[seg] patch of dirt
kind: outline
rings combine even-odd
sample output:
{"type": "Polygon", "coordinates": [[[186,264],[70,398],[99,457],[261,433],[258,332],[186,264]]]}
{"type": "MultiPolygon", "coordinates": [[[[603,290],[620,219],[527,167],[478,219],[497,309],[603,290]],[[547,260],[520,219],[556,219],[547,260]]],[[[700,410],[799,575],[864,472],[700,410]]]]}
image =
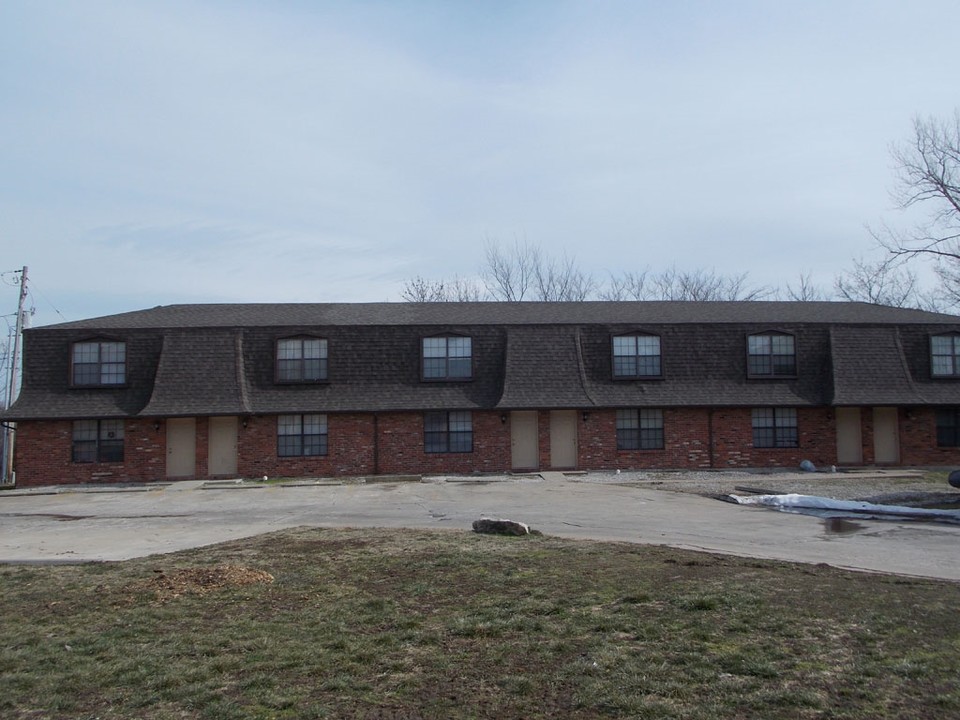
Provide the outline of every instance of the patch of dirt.
{"type": "Polygon", "coordinates": [[[139,581],[127,586],[127,590],[133,592],[153,591],[160,602],[168,602],[186,594],[200,594],[231,587],[272,583],[274,579],[272,575],[264,571],[237,565],[226,564],[208,567],[185,568],[168,571],[161,569],[154,569],[155,576],[148,580],[139,581]]]}

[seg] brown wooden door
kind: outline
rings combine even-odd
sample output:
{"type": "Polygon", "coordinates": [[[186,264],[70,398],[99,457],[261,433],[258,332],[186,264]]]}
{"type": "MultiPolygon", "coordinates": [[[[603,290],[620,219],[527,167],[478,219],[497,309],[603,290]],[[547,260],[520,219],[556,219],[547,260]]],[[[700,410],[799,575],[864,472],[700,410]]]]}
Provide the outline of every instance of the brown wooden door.
{"type": "Polygon", "coordinates": [[[571,469],[577,466],[577,413],[573,410],[555,410],[550,412],[550,468],[558,468],[571,469]]]}
{"type": "Polygon", "coordinates": [[[861,408],[836,408],[837,462],[842,465],[857,465],[862,463],[861,408]]]}
{"type": "Polygon", "coordinates": [[[539,468],[538,433],[538,413],[534,411],[515,411],[510,414],[511,430],[512,470],[534,470],[539,468]]]}
{"type": "Polygon", "coordinates": [[[166,477],[171,478],[196,477],[196,422],[194,418],[173,418],[166,421],[166,441],[167,445],[166,466],[166,477]]]}
{"type": "Polygon", "coordinates": [[[891,407],[875,407],[873,411],[875,463],[880,464],[899,464],[899,446],[898,413],[897,408],[891,407]]]}
{"type": "Polygon", "coordinates": [[[229,417],[210,417],[209,422],[208,473],[212,476],[236,475],[237,471],[237,451],[238,425],[237,416],[229,417]]]}

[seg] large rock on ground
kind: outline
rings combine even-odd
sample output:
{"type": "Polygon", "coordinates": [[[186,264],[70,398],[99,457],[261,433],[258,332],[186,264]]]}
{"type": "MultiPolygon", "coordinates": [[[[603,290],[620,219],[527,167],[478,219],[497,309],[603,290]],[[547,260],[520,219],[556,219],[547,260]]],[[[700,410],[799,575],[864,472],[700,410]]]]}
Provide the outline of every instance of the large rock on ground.
{"type": "Polygon", "coordinates": [[[518,536],[529,535],[531,532],[529,526],[523,523],[505,519],[482,518],[473,522],[472,527],[474,532],[485,534],[490,534],[514,536],[518,536]]]}
{"type": "Polygon", "coordinates": [[[948,478],[948,482],[951,486],[956,488],[960,488],[960,470],[954,470],[949,474],[948,478]]]}

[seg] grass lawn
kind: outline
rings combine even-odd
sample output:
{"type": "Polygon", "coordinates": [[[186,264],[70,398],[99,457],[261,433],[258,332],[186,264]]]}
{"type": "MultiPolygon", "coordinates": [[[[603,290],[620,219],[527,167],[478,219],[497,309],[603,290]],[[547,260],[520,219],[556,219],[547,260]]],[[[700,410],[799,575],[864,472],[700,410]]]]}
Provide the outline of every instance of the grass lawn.
{"type": "Polygon", "coordinates": [[[207,548],[121,563],[66,566],[0,566],[0,718],[703,718],[960,718],[960,588],[957,584],[853,573],[830,568],[733,558],[636,545],[569,541],[546,537],[501,538],[462,532],[296,529],[207,548]]]}

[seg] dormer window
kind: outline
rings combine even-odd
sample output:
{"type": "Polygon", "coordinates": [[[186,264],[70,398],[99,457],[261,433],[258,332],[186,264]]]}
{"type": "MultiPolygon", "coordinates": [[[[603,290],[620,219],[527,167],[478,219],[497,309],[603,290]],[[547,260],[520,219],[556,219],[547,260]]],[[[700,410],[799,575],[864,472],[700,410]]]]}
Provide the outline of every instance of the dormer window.
{"type": "Polygon", "coordinates": [[[464,380],[472,378],[472,338],[462,336],[443,336],[422,338],[422,379],[427,380],[464,380]]]}
{"type": "Polygon", "coordinates": [[[125,362],[125,343],[113,341],[91,341],[75,343],[72,348],[72,385],[77,386],[113,386],[122,385],[126,383],[125,362]]]}
{"type": "Polygon", "coordinates": [[[931,337],[931,353],[932,375],[936,377],[955,377],[960,376],[960,335],[952,334],[950,335],[940,335],[931,337]]]}
{"type": "Polygon", "coordinates": [[[612,338],[613,356],[613,378],[627,378],[660,377],[662,373],[660,337],[655,335],[638,334],[616,336],[612,338]]]}
{"type": "Polygon", "coordinates": [[[748,376],[755,377],[796,377],[796,362],[795,339],[791,334],[774,332],[752,335],[748,336],[748,376]]]}
{"type": "Polygon", "coordinates": [[[281,339],[277,341],[276,358],[276,375],[278,382],[316,382],[326,380],[328,372],[328,344],[326,339],[307,337],[281,339]]]}

